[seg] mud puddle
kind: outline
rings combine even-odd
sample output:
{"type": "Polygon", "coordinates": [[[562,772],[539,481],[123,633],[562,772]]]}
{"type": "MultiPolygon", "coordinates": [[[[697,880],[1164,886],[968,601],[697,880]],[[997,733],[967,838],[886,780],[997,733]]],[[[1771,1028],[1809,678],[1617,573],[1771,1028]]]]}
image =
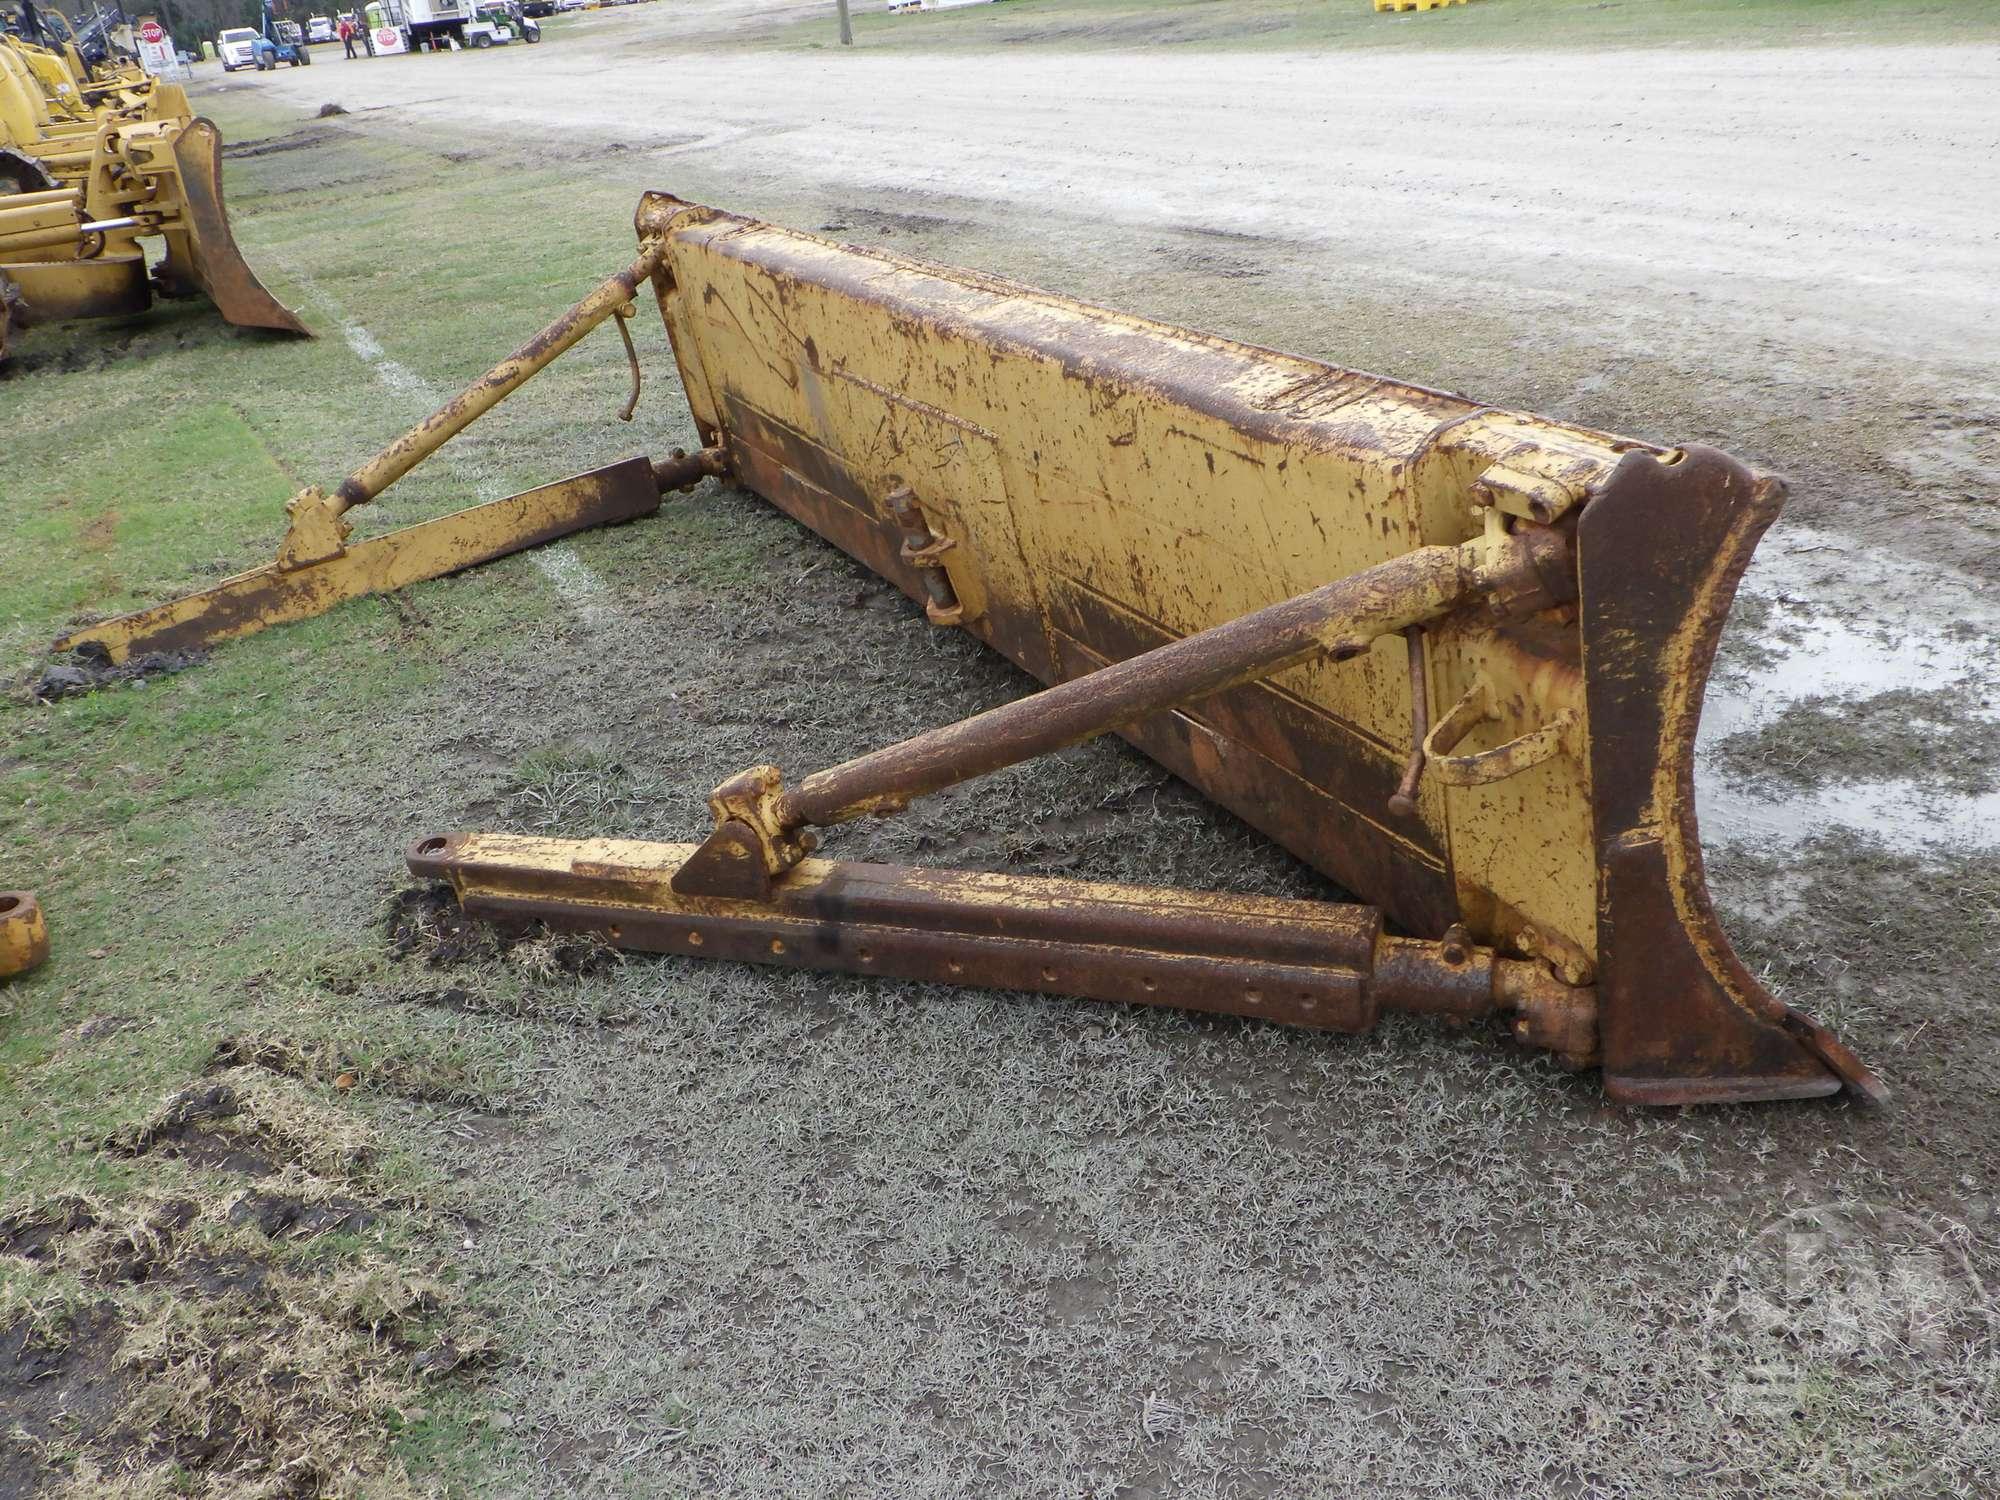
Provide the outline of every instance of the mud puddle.
{"type": "MultiPolygon", "coordinates": [[[[1956,570],[1901,560],[1831,532],[1783,526],[1764,541],[1744,581],[1705,704],[1698,756],[1697,803],[1705,838],[1792,846],[1839,828],[1870,834],[1895,850],[2000,846],[2000,793],[1952,774],[1953,742],[1969,735],[2000,734],[2000,597],[1979,578],[1956,570]],[[1841,703],[1853,704],[1855,720],[1876,700],[1915,693],[1954,705],[1949,722],[1939,722],[1925,752],[1922,733],[1881,741],[1875,755],[1862,743],[1842,758],[1809,741],[1789,752],[1825,761],[1812,786],[1743,772],[1742,748],[1803,702],[1824,702],[1837,730],[1841,703]]],[[[1780,744],[1762,748],[1776,760],[1788,753],[1780,744]]]]}

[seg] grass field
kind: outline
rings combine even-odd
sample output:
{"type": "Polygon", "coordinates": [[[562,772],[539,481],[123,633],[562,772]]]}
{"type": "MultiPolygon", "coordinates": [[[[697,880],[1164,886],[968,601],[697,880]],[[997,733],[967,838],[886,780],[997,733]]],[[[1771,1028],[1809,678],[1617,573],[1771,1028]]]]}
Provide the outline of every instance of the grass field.
{"type": "MultiPolygon", "coordinates": [[[[1367,0],[1004,0],[997,4],[891,14],[878,4],[856,3],[853,22],[856,45],[874,48],[1153,46],[1305,48],[1650,48],[1965,42],[2000,37],[2000,7],[1989,0],[1575,0],[1474,0],[1437,11],[1376,13],[1367,0]]],[[[796,22],[783,34],[789,42],[810,47],[834,44],[831,16],[796,22]]]]}
{"type": "MultiPolygon", "coordinates": [[[[759,759],[814,765],[999,701],[1023,682],[753,499],[714,486],[648,520],[238,642],[192,670],[43,706],[25,692],[57,630],[268,558],[289,493],[337,477],[629,257],[634,172],[597,142],[467,142],[448,165],[390,129],[277,111],[242,88],[202,100],[234,143],[228,190],[246,252],[321,336],[293,343],[232,331],[192,304],[122,324],[32,331],[0,393],[9,445],[0,476],[0,884],[40,891],[56,956],[0,1000],[0,1494],[209,1496],[987,1494],[1819,1495],[1851,1488],[1977,1496],[2000,1456],[1989,1372],[1830,1360],[1784,1405],[1739,1411],[1719,1397],[1770,1345],[1700,1316],[1760,1228],[1835,1200],[1867,1199],[1966,1230],[1962,1253],[1995,1284],[2000,1200],[1990,1161],[2000,870],[1989,850],[1933,861],[1836,834],[1797,850],[1713,849],[1712,873],[1743,954],[1773,987],[1826,1006],[1904,1093],[1895,1112],[1817,1106],[1637,1115],[1522,1053],[1412,1024],[1358,1040],[941,989],[478,944],[450,959],[419,907],[385,930],[406,842],[453,825],[688,837],[720,775],[759,759]]],[[[1615,393],[1584,384],[1603,352],[1487,322],[1256,291],[1214,251],[1107,227],[1085,258],[1071,240],[833,199],[817,185],[740,183],[722,155],[646,163],[664,185],[1066,288],[1518,400],[1567,391],[1578,420],[1634,411],[1808,472],[1820,494],[1855,508],[1889,485],[1762,392],[1719,389],[1695,352],[1618,363],[1615,393]]],[[[843,837],[843,853],[1303,894],[1315,877],[1117,745],[1094,745],[843,837]]],[[[360,519],[378,529],[692,437],[659,331],[638,321],[650,381],[630,428],[622,350],[602,331],[360,519]]],[[[1883,17],[1899,38],[1991,7],[1689,4],[1683,39],[1768,38],[1745,19],[1883,17]]],[[[1373,26],[1335,8],[1105,4],[1059,7],[1091,18],[1373,26]]],[[[1056,7],[1015,1],[940,17],[862,17],[864,42],[1026,24],[1056,7]]],[[[1663,6],[1543,6],[1583,27],[1658,26],[1663,6]]],[[[1499,30],[1523,0],[1380,22],[1499,30]]],[[[1746,606],[1731,648],[1774,640],[1746,606]]]]}
{"type": "MultiPolygon", "coordinates": [[[[229,193],[249,251],[321,335],[298,343],[230,330],[200,304],[168,305],[128,324],[35,330],[0,393],[13,434],[0,488],[0,644],[13,700],[0,709],[0,880],[37,889],[49,918],[55,954],[46,968],[0,992],[0,1408],[21,1402],[21,1431],[0,1437],[0,1490],[11,1494],[38,1465],[71,1477],[77,1493],[159,1492],[289,1493],[297,1472],[393,1474],[388,1431],[419,1452],[444,1416],[409,1373],[412,1357],[468,1342],[429,1198],[436,1172],[412,1166],[394,1125],[406,1112],[484,1106],[508,1091],[519,1068],[479,1022],[410,1004],[366,918],[392,882],[399,829],[374,828],[376,886],[333,894],[355,920],[330,930],[314,877],[316,844],[352,840],[380,793],[422,796],[425,768],[406,759],[406,728],[467,653],[519,667],[562,608],[563,581],[518,558],[476,576],[437,614],[429,590],[363,604],[221,653],[200,669],[47,705],[26,689],[60,627],[179,591],[268,558],[282,529],[282,502],[304,482],[333,479],[585,289],[575,267],[618,264],[629,206],[555,170],[512,178],[577,229],[516,223],[497,200],[462,199],[451,230],[428,218],[424,158],[361,143],[313,156],[317,130],[249,107],[230,112],[233,138],[284,130],[287,150],[229,161],[229,193]],[[322,781],[346,791],[356,823],[313,827],[282,816],[299,784],[322,781]],[[269,1234],[241,1207],[247,1197],[345,1206],[307,1231],[279,1212],[269,1234]],[[342,1299],[380,1284],[410,1297],[366,1323],[342,1299]],[[141,1412],[145,1389],[189,1381],[185,1410],[141,1412]],[[390,379],[342,331],[364,321],[381,339],[390,379]],[[40,1383],[36,1349],[78,1350],[63,1379],[40,1383]],[[164,1352],[142,1353],[143,1334],[183,1318],[164,1352]],[[220,1265],[251,1267],[207,1297],[220,1265]],[[325,1378],[309,1396],[288,1393],[300,1377],[325,1378]],[[492,253],[467,257],[468,236],[483,236],[492,253]]],[[[609,415],[624,397],[616,340],[574,357],[444,462],[410,478],[362,529],[406,521],[625,454],[635,441],[609,415]]],[[[586,569],[606,547],[673,545],[659,529],[573,543],[586,569]]]]}

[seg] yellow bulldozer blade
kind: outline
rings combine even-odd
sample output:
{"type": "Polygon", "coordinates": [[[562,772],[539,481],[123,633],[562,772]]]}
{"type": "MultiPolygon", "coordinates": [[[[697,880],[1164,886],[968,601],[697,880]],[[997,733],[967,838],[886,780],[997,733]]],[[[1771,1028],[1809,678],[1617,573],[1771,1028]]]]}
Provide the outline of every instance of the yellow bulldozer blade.
{"type": "MultiPolygon", "coordinates": [[[[479,510],[350,547],[342,518],[530,377],[650,283],[703,447],[697,455],[600,471],[627,500],[726,474],[901,587],[931,628],[963,629],[1049,684],[1044,691],[801,778],[750,765],[714,790],[711,835],[699,846],[524,840],[477,832],[438,833],[409,851],[412,871],[451,882],[467,910],[515,925],[537,922],[651,950],[1217,1011],[1357,1031],[1388,1009],[1506,1020],[1518,1041],[1601,1071],[1611,1098],[1640,1105],[1886,1094],[1875,1076],[1824,1028],[1767,992],[1735,957],[1707,898],[1691,783],[1706,677],[1738,579],[1784,498],[1781,484],[1712,449],[1660,447],[1155,322],[997,279],[868,251],[651,193],[639,206],[639,257],[452,402],[327,492],[302,491],[277,561],[207,594],[76,633],[110,651],[204,643],[498,554],[492,534],[541,537],[550,496],[486,517],[479,510]],[[1350,906],[860,865],[811,857],[823,830],[1106,733],[1116,733],[1354,893],[1350,906]]],[[[598,514],[561,485],[567,515],[598,514]]]]}
{"type": "Polygon", "coordinates": [[[168,232],[169,256],[165,274],[189,279],[207,293],[227,322],[237,326],[266,328],[309,336],[306,326],[265,288],[243,257],[235,241],[225,209],[221,179],[221,136],[215,125],[204,117],[192,118],[173,140],[172,154],[184,200],[178,233],[168,232]]]}
{"type": "Polygon", "coordinates": [[[125,315],[146,309],[155,286],[172,294],[207,295],[230,324],[310,336],[302,321],[272,295],[250,268],[236,243],[223,201],[220,134],[210,121],[192,115],[180,87],[143,79],[73,80],[62,56],[12,40],[0,44],[0,269],[16,288],[30,318],[10,315],[9,325],[125,315]],[[57,222],[39,222],[40,199],[56,188],[72,196],[57,222]],[[142,239],[163,239],[167,254],[151,280],[147,275],[142,239]]]}
{"type": "Polygon", "coordinates": [[[715,831],[700,847],[495,844],[492,834],[442,834],[412,850],[411,869],[452,881],[470,911],[604,934],[634,947],[1224,1010],[1356,1030],[1385,1007],[1510,1016],[1520,1039],[1601,1067],[1611,1097],[1638,1105],[1885,1093],[1873,1075],[1823,1028],[1766,992],[1735,958],[1707,899],[1691,786],[1695,735],[1707,673],[1738,577],[1782,501],[1782,486],[1718,452],[1620,438],[1099,308],[994,278],[897,258],[651,194],[637,216],[642,244],[665,247],[652,281],[702,442],[723,450],[732,476],[902,588],[936,628],[965,629],[1051,685],[1046,691],[792,782],[773,766],[747,767],[710,798],[715,831]],[[1309,903],[1273,917],[1192,893],[1075,889],[809,860],[816,832],[1108,731],[1120,735],[1360,897],[1349,926],[1404,934],[1412,948],[1307,942],[1333,920],[1309,903]]]}

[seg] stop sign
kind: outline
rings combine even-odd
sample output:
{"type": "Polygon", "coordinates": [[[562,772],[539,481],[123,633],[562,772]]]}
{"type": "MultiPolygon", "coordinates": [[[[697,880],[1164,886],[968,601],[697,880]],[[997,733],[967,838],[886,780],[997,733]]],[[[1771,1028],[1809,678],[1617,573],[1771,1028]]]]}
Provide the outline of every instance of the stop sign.
{"type": "Polygon", "coordinates": [[[166,34],[163,29],[157,22],[147,21],[140,26],[139,35],[142,41],[152,44],[157,44],[164,41],[166,34]]]}

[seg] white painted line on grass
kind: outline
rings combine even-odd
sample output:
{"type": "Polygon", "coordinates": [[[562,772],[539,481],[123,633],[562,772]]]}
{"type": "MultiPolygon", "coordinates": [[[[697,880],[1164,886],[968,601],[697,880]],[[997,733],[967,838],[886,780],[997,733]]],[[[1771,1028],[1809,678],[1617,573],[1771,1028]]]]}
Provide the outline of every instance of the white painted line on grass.
{"type": "Polygon", "coordinates": [[[372,369],[378,379],[398,395],[408,398],[413,405],[433,409],[443,400],[423,377],[387,355],[381,345],[367,329],[341,316],[326,297],[315,289],[314,294],[339,324],[345,339],[355,354],[372,369]]]}
{"type": "MultiPolygon", "coordinates": [[[[286,270],[339,328],[349,347],[385,386],[425,416],[443,404],[445,396],[424,377],[390,356],[369,330],[347,317],[337,302],[310,277],[289,264],[286,270]]],[[[604,580],[565,542],[555,542],[529,551],[528,556],[566,605],[585,623],[596,629],[613,620],[619,613],[604,580]]],[[[475,474],[469,478],[476,499],[483,504],[505,497],[497,483],[475,474]]]]}

